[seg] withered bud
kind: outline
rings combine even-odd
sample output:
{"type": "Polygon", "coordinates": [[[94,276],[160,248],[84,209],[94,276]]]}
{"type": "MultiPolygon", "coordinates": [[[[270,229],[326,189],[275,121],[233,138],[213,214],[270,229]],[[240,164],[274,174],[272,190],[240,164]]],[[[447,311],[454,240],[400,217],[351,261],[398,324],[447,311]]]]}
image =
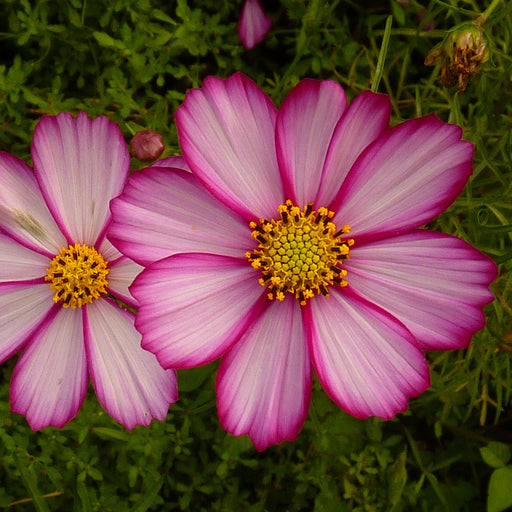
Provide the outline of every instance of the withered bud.
{"type": "Polygon", "coordinates": [[[463,92],[466,88],[472,75],[480,73],[482,65],[489,60],[489,51],[483,28],[481,23],[478,19],[471,23],[465,23],[458,29],[452,31],[447,35],[442,43],[436,46],[430,51],[425,60],[425,65],[432,65],[437,59],[441,58],[441,82],[443,86],[448,87],[457,85],[457,92],[463,92]]]}
{"type": "Polygon", "coordinates": [[[132,156],[140,161],[145,162],[156,160],[162,153],[165,148],[163,138],[160,134],[155,132],[152,130],[145,130],[137,133],[130,141],[130,148],[132,156]]]}

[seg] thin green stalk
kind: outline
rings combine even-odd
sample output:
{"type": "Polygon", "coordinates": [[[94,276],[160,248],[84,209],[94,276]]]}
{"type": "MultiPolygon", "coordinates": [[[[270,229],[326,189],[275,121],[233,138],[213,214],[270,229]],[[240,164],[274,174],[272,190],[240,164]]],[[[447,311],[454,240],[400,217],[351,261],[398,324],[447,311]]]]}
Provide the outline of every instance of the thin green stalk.
{"type": "Polygon", "coordinates": [[[485,20],[487,20],[494,10],[501,1],[502,0],[493,0],[491,3],[484,12],[481,17],[485,23],[485,20]]]}
{"type": "Polygon", "coordinates": [[[84,0],[83,7],[82,6],[81,20],[81,24],[83,27],[85,18],[85,13],[87,2],[87,0],[84,0]]]}
{"type": "Polygon", "coordinates": [[[386,25],[383,37],[382,43],[374,76],[371,87],[371,92],[377,92],[379,87],[380,82],[383,74],[385,60],[387,53],[391,32],[392,20],[392,16],[388,16],[386,20],[386,25]]]}

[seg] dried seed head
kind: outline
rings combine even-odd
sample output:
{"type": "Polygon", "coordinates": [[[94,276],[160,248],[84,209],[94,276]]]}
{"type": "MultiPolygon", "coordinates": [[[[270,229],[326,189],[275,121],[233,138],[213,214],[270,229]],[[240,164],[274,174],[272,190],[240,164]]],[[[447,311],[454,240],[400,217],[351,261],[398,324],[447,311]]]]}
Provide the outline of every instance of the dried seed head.
{"type": "Polygon", "coordinates": [[[485,37],[482,22],[478,19],[471,23],[466,23],[462,25],[457,29],[450,32],[441,44],[437,45],[430,51],[425,60],[425,65],[432,65],[437,59],[442,59],[441,66],[441,82],[444,87],[451,87],[457,84],[457,92],[463,92],[466,88],[471,77],[481,72],[482,65],[488,61],[489,57],[489,51],[487,41],[485,37]]]}

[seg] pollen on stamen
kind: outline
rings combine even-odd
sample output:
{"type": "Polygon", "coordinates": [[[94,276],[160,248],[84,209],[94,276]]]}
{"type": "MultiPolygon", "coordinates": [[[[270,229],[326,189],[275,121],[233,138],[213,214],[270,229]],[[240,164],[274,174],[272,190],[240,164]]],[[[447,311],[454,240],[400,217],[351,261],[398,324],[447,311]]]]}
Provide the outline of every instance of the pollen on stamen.
{"type": "Polygon", "coordinates": [[[77,308],[91,302],[107,292],[106,288],[108,284],[107,277],[109,270],[106,262],[102,256],[95,248],[85,245],[75,244],[67,247],[63,247],[51,262],[44,280],[51,282],[49,288],[55,292],[53,299],[55,303],[61,303],[63,307],[77,308]]]}
{"type": "Polygon", "coordinates": [[[258,247],[252,251],[247,251],[245,255],[254,269],[260,269],[262,273],[259,283],[268,288],[267,295],[269,299],[283,301],[287,293],[294,295],[303,306],[308,300],[319,294],[329,298],[329,287],[334,286],[344,287],[348,284],[345,278],[347,271],[341,267],[343,260],[349,258],[350,247],[354,244],[354,240],[343,237],[350,232],[350,226],[346,225],[338,230],[332,220],[335,213],[324,207],[313,210],[313,203],[308,203],[302,210],[289,200],[278,207],[278,218],[269,220],[265,219],[250,223],[253,238],[258,242],[258,247]]]}

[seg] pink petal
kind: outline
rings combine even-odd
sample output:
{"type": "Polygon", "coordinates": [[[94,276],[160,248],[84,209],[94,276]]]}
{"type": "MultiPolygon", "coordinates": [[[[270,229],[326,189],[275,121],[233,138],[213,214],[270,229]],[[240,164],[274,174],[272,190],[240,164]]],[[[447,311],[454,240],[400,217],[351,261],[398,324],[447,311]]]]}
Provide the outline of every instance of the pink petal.
{"type": "Polygon", "coordinates": [[[190,172],[190,168],[182,156],[170,156],[172,157],[167,157],[156,161],[148,167],[154,168],[152,167],[167,168],[175,168],[188,171],[190,172]]]}
{"type": "Polygon", "coordinates": [[[105,237],[101,242],[96,248],[97,250],[108,263],[110,264],[114,261],[125,256],[105,237]]]}
{"type": "Polygon", "coordinates": [[[407,121],[389,130],[363,151],[352,168],[342,186],[337,199],[331,207],[336,212],[334,223],[341,225],[349,224],[352,228],[351,234],[357,242],[377,236],[381,238],[401,233],[424,224],[446,209],[462,191],[472,171],[473,147],[471,143],[459,140],[462,134],[460,127],[444,123],[434,115],[407,121]]]}
{"type": "Polygon", "coordinates": [[[0,284],[0,363],[5,361],[21,348],[42,322],[54,305],[52,298],[54,293],[49,289],[48,283],[38,284],[21,283],[17,284],[0,284]]]}
{"type": "Polygon", "coordinates": [[[362,419],[373,416],[389,419],[399,412],[405,411],[408,406],[408,398],[419,394],[429,387],[429,369],[423,353],[415,344],[415,340],[405,327],[383,310],[361,298],[348,287],[339,291],[334,289],[329,298],[319,296],[310,301],[309,307],[305,309],[305,319],[309,326],[310,346],[314,368],[322,385],[333,400],[345,411],[358,418],[362,419]]]}
{"type": "Polygon", "coordinates": [[[354,247],[345,265],[350,285],[369,300],[383,308],[406,325],[416,338],[420,347],[427,350],[444,350],[467,347],[473,334],[485,325],[485,318],[482,307],[494,299],[488,287],[490,283],[496,276],[496,267],[493,262],[465,242],[457,238],[422,230],[392,238],[354,247]]]}
{"type": "Polygon", "coordinates": [[[365,91],[357,96],[346,109],[336,127],[330,143],[323,171],[320,188],[315,204],[322,206],[328,206],[336,196],[343,182],[352,166],[362,151],[388,128],[391,108],[391,103],[387,95],[381,94],[376,94],[370,91],[365,91]]]}
{"type": "Polygon", "coordinates": [[[130,306],[136,308],[138,304],[131,294],[128,289],[137,275],[144,269],[138,264],[118,251],[106,237],[99,247],[99,251],[106,260],[110,270],[107,277],[108,283],[108,291],[115,297],[130,306]]]}
{"type": "Polygon", "coordinates": [[[139,265],[129,258],[120,253],[114,245],[105,237],[97,249],[99,252],[108,263],[109,273],[107,277],[108,284],[107,291],[112,294],[115,298],[120,300],[126,305],[136,308],[138,304],[128,290],[136,276],[142,271],[143,267],[139,265]]]}
{"type": "Polygon", "coordinates": [[[162,421],[166,418],[169,405],[178,399],[177,384],[175,371],[162,369],[153,354],[142,349],[140,345],[141,337],[134,327],[134,315],[107,300],[97,300],[87,306],[85,314],[85,341],[92,382],[99,401],[110,416],[130,430],[138,425],[149,425],[154,418],[162,421]]]}
{"type": "Polygon", "coordinates": [[[122,257],[112,262],[109,262],[110,271],[108,275],[108,290],[115,298],[122,300],[125,304],[136,308],[138,304],[129,291],[129,289],[135,278],[144,268],[127,257],[122,257]]]}
{"type": "Polygon", "coordinates": [[[295,440],[306,418],[310,402],[312,381],[310,360],[301,317],[301,308],[296,300],[289,298],[282,303],[275,301],[256,319],[240,340],[227,353],[223,358],[220,365],[217,380],[218,413],[222,427],[235,436],[248,434],[258,450],[265,450],[268,446],[287,440],[295,440]]]}
{"type": "Polygon", "coordinates": [[[53,258],[66,243],[65,239],[50,213],[41,193],[33,172],[23,161],[7,153],[0,152],[0,227],[17,241],[27,247],[53,258]]]}
{"type": "Polygon", "coordinates": [[[137,172],[128,182],[122,195],[110,203],[114,221],[109,230],[109,238],[122,252],[143,266],[176,253],[187,252],[206,252],[241,257],[254,246],[254,240],[250,234],[249,224],[211,195],[190,172],[152,168],[137,172]]]}
{"type": "Polygon", "coordinates": [[[276,124],[276,143],[279,166],[285,186],[286,195],[301,208],[309,202],[315,200],[318,190],[328,148],[336,125],[344,111],[346,104],[346,99],[344,91],[335,81],[318,81],[310,79],[304,79],[295,87],[284,101],[279,111],[276,124]]]}
{"type": "Polygon", "coordinates": [[[140,305],[136,321],[137,328],[143,335],[143,347],[155,353],[163,368],[184,368],[202,365],[212,361],[219,357],[242,335],[253,320],[259,309],[257,304],[266,290],[257,283],[261,273],[253,268],[245,261],[217,255],[185,254],[170,257],[153,264],[140,274],[130,289],[140,305]]]}
{"type": "Polygon", "coordinates": [[[55,308],[56,315],[43,323],[23,353],[14,370],[10,390],[11,407],[12,411],[26,416],[28,423],[33,430],[38,430],[52,425],[60,428],[69,421],[78,413],[86,394],[88,381],[86,360],[83,339],[82,316],[81,311],[64,308],[55,308]]]}
{"type": "Polygon", "coordinates": [[[0,233],[0,282],[22,281],[40,278],[43,278],[47,273],[46,269],[49,267],[50,261],[49,257],[42,255],[27,248],[10,237],[0,233]]]}
{"type": "Polygon", "coordinates": [[[282,186],[279,175],[275,150],[274,133],[277,110],[268,97],[252,80],[239,72],[225,80],[214,77],[206,77],[202,88],[189,91],[183,103],[177,110],[175,118],[183,154],[192,170],[212,193],[228,206],[249,220],[275,215],[277,206],[283,202],[282,186]]]}
{"type": "Polygon", "coordinates": [[[238,24],[237,30],[243,45],[246,49],[250,49],[263,40],[270,29],[272,24],[272,19],[268,16],[266,14],[259,0],[246,0],[244,3],[238,24]]]}
{"type": "Polygon", "coordinates": [[[62,230],[70,241],[93,245],[102,237],[110,220],[109,201],[121,193],[128,175],[130,162],[127,147],[118,126],[103,116],[90,121],[85,113],[81,112],[76,119],[64,112],[54,117],[46,116],[41,119],[35,129],[33,137],[32,154],[36,174],[49,207],[62,230]]]}

